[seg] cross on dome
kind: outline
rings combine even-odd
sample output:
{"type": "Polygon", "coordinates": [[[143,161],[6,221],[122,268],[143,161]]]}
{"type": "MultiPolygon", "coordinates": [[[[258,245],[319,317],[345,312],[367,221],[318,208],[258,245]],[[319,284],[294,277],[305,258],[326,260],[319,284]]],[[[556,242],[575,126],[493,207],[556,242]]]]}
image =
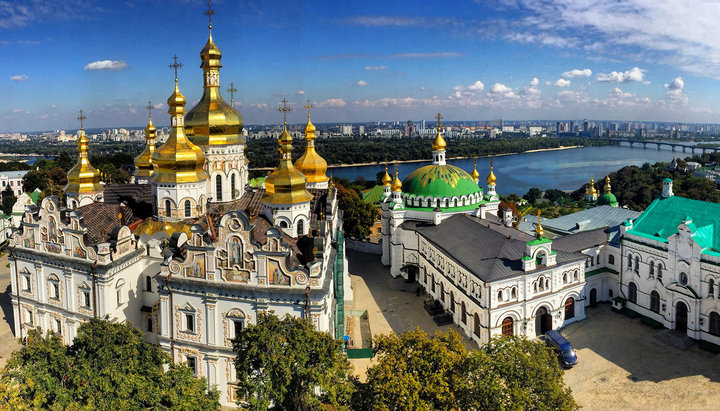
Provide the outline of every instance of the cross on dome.
{"type": "Polygon", "coordinates": [[[151,101],[148,101],[148,105],[145,107],[148,111],[149,114],[149,118],[151,118],[151,111],[153,107],[151,101]]]}
{"type": "Polygon", "coordinates": [[[80,129],[83,130],[83,121],[87,118],[83,115],[83,111],[82,109],[78,112],[80,113],[77,119],[80,120],[80,129]]]}
{"type": "Polygon", "coordinates": [[[283,113],[283,123],[285,126],[286,122],[286,116],[288,112],[292,111],[292,107],[291,107],[287,105],[288,101],[284,97],[282,101],[281,100],[282,106],[277,109],[278,111],[283,113]]]}
{"type": "Polygon", "coordinates": [[[212,29],[211,18],[212,20],[212,15],[216,14],[216,12],[213,8],[212,10],[212,4],[211,0],[208,0],[208,7],[206,11],[204,11],[204,15],[208,16],[209,23],[208,27],[210,31],[212,29]]]}
{"type": "Polygon", "coordinates": [[[229,88],[225,91],[227,91],[230,93],[231,97],[231,107],[234,107],[234,92],[238,91],[238,89],[234,87],[234,83],[231,82],[230,84],[230,88],[229,88]]]}
{"type": "Polygon", "coordinates": [[[303,107],[307,109],[307,116],[309,120],[310,118],[310,110],[314,107],[311,103],[311,101],[308,97],[307,102],[307,104],[303,106],[303,107]]]}
{"type": "Polygon", "coordinates": [[[178,63],[177,59],[178,59],[177,55],[173,55],[174,63],[169,65],[169,66],[167,67],[174,68],[175,77],[175,81],[177,84],[178,78],[178,74],[177,76],[178,70],[179,67],[180,69],[183,65],[182,63],[178,63]]]}

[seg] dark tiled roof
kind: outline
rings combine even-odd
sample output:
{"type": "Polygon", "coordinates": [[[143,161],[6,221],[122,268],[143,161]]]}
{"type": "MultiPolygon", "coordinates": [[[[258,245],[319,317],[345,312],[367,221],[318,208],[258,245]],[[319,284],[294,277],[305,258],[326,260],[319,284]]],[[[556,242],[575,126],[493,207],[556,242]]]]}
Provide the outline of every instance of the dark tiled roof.
{"type": "MultiPolygon", "coordinates": [[[[450,217],[438,225],[416,222],[406,222],[402,224],[402,228],[415,231],[432,243],[438,248],[444,251],[445,255],[453,259],[484,282],[501,280],[524,274],[521,259],[524,255],[526,244],[532,237],[515,229],[506,227],[493,222],[462,214],[450,217]]],[[[556,260],[558,264],[562,264],[575,261],[584,260],[585,256],[558,250],[556,260]]]]}
{"type": "Polygon", "coordinates": [[[137,203],[144,202],[152,204],[153,200],[151,185],[149,184],[130,184],[110,183],[105,186],[104,191],[104,202],[112,204],[118,204],[128,199],[132,199],[137,203]]]}
{"type": "Polygon", "coordinates": [[[559,250],[567,252],[579,252],[586,249],[600,245],[604,245],[608,243],[608,229],[595,229],[597,230],[588,231],[562,236],[554,239],[552,246],[554,250],[559,250]]]}
{"type": "Polygon", "coordinates": [[[107,240],[109,235],[115,227],[131,224],[138,220],[133,214],[131,209],[120,204],[112,204],[95,202],[75,209],[83,218],[83,223],[88,229],[85,240],[87,245],[93,245],[107,240]]]}

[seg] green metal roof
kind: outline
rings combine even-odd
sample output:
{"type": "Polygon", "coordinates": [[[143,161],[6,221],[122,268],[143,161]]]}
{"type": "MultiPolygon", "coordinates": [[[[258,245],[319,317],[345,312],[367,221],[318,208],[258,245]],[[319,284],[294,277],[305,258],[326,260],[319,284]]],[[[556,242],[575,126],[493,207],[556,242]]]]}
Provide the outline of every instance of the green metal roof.
{"type": "Polygon", "coordinates": [[[39,198],[41,194],[41,191],[37,188],[31,193],[29,193],[29,195],[34,204],[38,205],[39,198]]]}
{"type": "Polygon", "coordinates": [[[378,203],[382,200],[383,192],[383,185],[376,185],[376,186],[362,193],[362,198],[364,202],[372,204],[378,203]]]}
{"type": "Polygon", "coordinates": [[[263,176],[265,177],[260,177],[251,179],[249,183],[250,186],[253,187],[259,187],[263,184],[267,177],[268,176],[263,176]]]}
{"type": "Polygon", "coordinates": [[[598,199],[597,204],[600,205],[607,205],[614,206],[618,205],[617,199],[616,198],[614,194],[610,193],[603,193],[598,199]]]}
{"type": "Polygon", "coordinates": [[[667,238],[677,233],[677,226],[684,222],[689,223],[688,225],[693,233],[693,238],[702,248],[720,250],[720,204],[685,198],[677,196],[672,196],[667,198],[658,198],[636,219],[628,233],[633,234],[663,242],[667,242],[667,238]]]}
{"type": "Polygon", "coordinates": [[[428,165],[419,168],[410,173],[403,183],[402,190],[404,194],[427,197],[448,197],[468,195],[478,193],[481,191],[479,186],[467,172],[453,165],[445,164],[447,165],[428,165]]]}

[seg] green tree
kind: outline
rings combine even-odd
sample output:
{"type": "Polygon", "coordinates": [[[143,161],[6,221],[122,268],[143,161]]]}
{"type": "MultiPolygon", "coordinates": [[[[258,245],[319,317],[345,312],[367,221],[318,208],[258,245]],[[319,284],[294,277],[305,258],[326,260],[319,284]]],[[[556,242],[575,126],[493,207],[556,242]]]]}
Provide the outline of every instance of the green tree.
{"type": "Polygon", "coordinates": [[[370,229],[375,222],[377,216],[377,212],[373,204],[370,204],[363,201],[355,190],[347,189],[340,184],[336,184],[338,192],[338,207],[344,211],[343,220],[345,234],[351,237],[363,239],[368,237],[370,233],[370,229]]]}
{"type": "Polygon", "coordinates": [[[558,202],[568,195],[563,192],[563,191],[555,189],[549,189],[545,191],[544,197],[548,199],[549,201],[553,203],[558,202]]]}
{"type": "Polygon", "coordinates": [[[71,346],[65,346],[59,337],[49,331],[44,337],[39,330],[32,330],[28,336],[27,344],[13,354],[3,371],[3,380],[19,387],[19,396],[33,407],[55,409],[136,409],[151,408],[174,409],[191,407],[195,409],[219,409],[219,393],[214,388],[208,391],[205,379],[195,379],[192,370],[184,364],[170,364],[169,355],[146,341],[142,332],[128,323],[112,323],[107,320],[92,319],[79,327],[77,336],[71,346]]]}
{"type": "Polygon", "coordinates": [[[525,198],[529,203],[534,204],[536,200],[542,197],[542,191],[538,188],[533,187],[529,189],[529,190],[525,195],[524,199],[525,198]]]}
{"type": "Polygon", "coordinates": [[[39,189],[43,191],[49,186],[48,177],[46,171],[32,170],[27,173],[23,178],[23,191],[28,193],[32,193],[35,189],[39,189]]]}
{"type": "Polygon", "coordinates": [[[272,314],[260,312],[258,316],[256,325],[251,325],[242,331],[233,344],[233,348],[237,355],[235,362],[239,398],[244,398],[251,409],[267,409],[272,404],[276,409],[291,410],[302,410],[315,409],[324,405],[340,406],[349,402],[353,386],[349,378],[351,368],[342,350],[342,343],[326,333],[316,331],[309,320],[291,316],[280,319],[272,314]]]}
{"type": "Polygon", "coordinates": [[[9,215],[12,213],[12,209],[16,202],[17,202],[17,198],[14,194],[13,190],[11,188],[9,184],[2,192],[2,210],[5,215],[9,215]]]}

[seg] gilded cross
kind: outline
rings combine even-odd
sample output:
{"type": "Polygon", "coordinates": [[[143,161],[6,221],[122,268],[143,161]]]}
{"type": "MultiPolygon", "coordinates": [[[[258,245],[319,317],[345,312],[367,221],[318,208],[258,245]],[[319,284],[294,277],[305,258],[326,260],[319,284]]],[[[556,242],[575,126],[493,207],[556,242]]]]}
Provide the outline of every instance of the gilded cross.
{"type": "Polygon", "coordinates": [[[307,104],[303,107],[307,109],[307,114],[308,120],[310,117],[310,108],[311,110],[314,106],[311,103],[311,101],[308,97],[307,102],[307,104]]]}
{"type": "Polygon", "coordinates": [[[153,107],[150,100],[149,102],[148,100],[148,105],[146,107],[147,111],[148,109],[149,114],[149,118],[151,118],[151,111],[153,107]]]}
{"type": "Polygon", "coordinates": [[[208,28],[211,29],[212,27],[211,23],[212,15],[214,15],[216,13],[214,9],[212,9],[212,7],[211,0],[208,0],[208,8],[203,14],[207,16],[208,16],[209,21],[209,25],[208,28]]]}
{"type": "Polygon", "coordinates": [[[441,119],[443,118],[441,114],[439,112],[436,116],[437,120],[437,129],[439,133],[441,130],[441,119]]]}
{"type": "Polygon", "coordinates": [[[493,167],[494,159],[495,158],[491,156],[490,159],[490,166],[491,170],[493,167]]]}
{"type": "Polygon", "coordinates": [[[229,92],[231,96],[231,107],[234,107],[234,92],[238,91],[239,90],[234,87],[234,83],[231,82],[230,84],[230,88],[226,90],[229,92]]]}
{"type": "Polygon", "coordinates": [[[79,120],[80,120],[80,125],[81,125],[80,129],[83,130],[83,122],[86,118],[83,114],[83,110],[81,109],[79,113],[81,114],[76,118],[79,120]]]}
{"type": "Polygon", "coordinates": [[[288,106],[286,98],[285,97],[282,101],[282,106],[277,109],[278,111],[283,113],[283,123],[285,126],[286,122],[286,118],[287,112],[288,112],[292,111],[292,107],[288,106]]]}
{"type": "Polygon", "coordinates": [[[177,73],[178,69],[184,65],[182,63],[178,63],[177,59],[178,59],[177,55],[174,55],[173,58],[174,59],[174,63],[169,65],[170,68],[174,68],[175,78],[176,83],[178,79],[177,73]]]}

